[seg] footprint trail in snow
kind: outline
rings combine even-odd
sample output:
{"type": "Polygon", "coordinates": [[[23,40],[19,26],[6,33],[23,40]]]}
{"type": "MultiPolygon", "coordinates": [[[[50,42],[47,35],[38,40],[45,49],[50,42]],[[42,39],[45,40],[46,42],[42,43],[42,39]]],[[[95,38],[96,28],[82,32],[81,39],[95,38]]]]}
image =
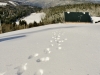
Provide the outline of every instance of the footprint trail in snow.
{"type": "Polygon", "coordinates": [[[14,69],[17,69],[17,75],[22,75],[27,69],[27,63],[25,63],[25,64],[17,67],[14,69]]]}
{"type": "Polygon", "coordinates": [[[43,75],[44,72],[43,69],[39,69],[37,72],[36,71],[34,75],[43,75]]]}
{"type": "MultiPolygon", "coordinates": [[[[31,58],[38,57],[40,55],[40,57],[36,59],[36,63],[42,64],[40,63],[43,62],[44,63],[45,61],[45,63],[50,61],[50,57],[47,56],[50,55],[53,51],[53,50],[57,49],[56,50],[62,50],[62,43],[67,40],[67,38],[63,38],[62,40],[62,35],[63,37],[64,33],[59,32],[61,31],[56,31],[52,33],[54,34],[52,35],[50,40],[49,41],[50,45],[49,43],[48,47],[46,47],[43,51],[44,54],[41,54],[36,53],[33,55],[31,55],[27,58],[29,59],[33,59],[31,58]],[[46,56],[45,57],[45,55],[46,55],[46,56]]],[[[27,70],[27,66],[26,68],[27,62],[26,65],[22,66],[18,68],[17,75],[22,75],[23,72],[27,70]]],[[[43,75],[44,74],[44,70],[42,69],[37,70],[35,73],[34,71],[34,75],[43,75]]],[[[59,51],[57,51],[57,52],[58,52],[59,51]]],[[[37,64],[37,66],[38,66],[38,65],[37,64]]],[[[42,68],[43,68],[43,67],[42,66],[42,68]]]]}

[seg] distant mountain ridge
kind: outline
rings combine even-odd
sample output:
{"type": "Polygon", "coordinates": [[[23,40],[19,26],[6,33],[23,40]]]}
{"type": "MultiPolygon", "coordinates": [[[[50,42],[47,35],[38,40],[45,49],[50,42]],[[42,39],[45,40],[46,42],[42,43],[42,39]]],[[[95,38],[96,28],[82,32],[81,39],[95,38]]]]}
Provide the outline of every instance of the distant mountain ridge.
{"type": "Polygon", "coordinates": [[[1,5],[0,6],[2,6],[4,2],[6,5],[4,5],[5,7],[7,5],[14,6],[20,5],[20,3],[15,1],[7,0],[0,0],[1,5]]]}
{"type": "Polygon", "coordinates": [[[13,1],[18,1],[24,3],[22,4],[27,4],[36,6],[43,7],[43,8],[56,6],[61,5],[71,4],[80,3],[92,2],[93,3],[100,3],[100,0],[15,0],[13,1]]]}
{"type": "MultiPolygon", "coordinates": [[[[95,3],[100,3],[100,0],[10,0],[13,1],[17,2],[23,5],[29,5],[36,6],[44,8],[56,6],[61,5],[71,4],[84,3],[90,2],[95,3]]],[[[0,0],[1,1],[11,1],[9,0],[0,0]]]]}

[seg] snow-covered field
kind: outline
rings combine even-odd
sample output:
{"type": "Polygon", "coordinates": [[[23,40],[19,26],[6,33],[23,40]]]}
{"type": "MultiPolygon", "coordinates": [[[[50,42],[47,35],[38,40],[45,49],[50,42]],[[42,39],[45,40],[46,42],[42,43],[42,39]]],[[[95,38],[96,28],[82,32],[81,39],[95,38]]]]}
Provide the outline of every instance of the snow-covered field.
{"type": "Polygon", "coordinates": [[[53,25],[49,25],[27,29],[17,31],[6,33],[0,35],[0,75],[100,75],[100,33],[100,25],[98,24],[55,24],[53,25]]]}
{"type": "MultiPolygon", "coordinates": [[[[41,20],[42,19],[45,17],[45,13],[41,12],[43,13],[33,13],[30,15],[26,17],[25,17],[22,19],[20,20],[24,20],[28,23],[26,24],[33,23],[35,20],[38,24],[41,20]]],[[[15,22],[18,24],[19,24],[19,21],[15,22]]]]}
{"type": "Polygon", "coordinates": [[[96,17],[94,16],[92,17],[93,23],[100,21],[100,17],[96,17]]]}

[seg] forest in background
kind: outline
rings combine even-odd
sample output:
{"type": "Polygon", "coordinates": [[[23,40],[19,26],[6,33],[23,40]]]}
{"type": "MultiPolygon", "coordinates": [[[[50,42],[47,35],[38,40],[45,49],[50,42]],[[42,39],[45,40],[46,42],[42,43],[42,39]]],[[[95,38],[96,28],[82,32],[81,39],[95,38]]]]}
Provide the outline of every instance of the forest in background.
{"type": "Polygon", "coordinates": [[[0,17],[2,24],[2,33],[13,31],[23,29],[34,27],[45,25],[57,23],[63,23],[64,21],[64,12],[89,12],[90,14],[90,16],[98,16],[99,18],[100,14],[100,4],[88,3],[83,3],[81,4],[73,4],[58,6],[47,8],[42,9],[42,8],[27,6],[20,6],[14,7],[8,6],[4,7],[0,7],[0,17]],[[42,20],[40,23],[32,22],[34,23],[27,24],[27,22],[25,21],[21,21],[20,19],[19,24],[18,26],[15,22],[16,20],[29,15],[30,14],[34,12],[42,12],[46,13],[46,17],[43,19],[42,20]]]}
{"type": "Polygon", "coordinates": [[[43,20],[44,24],[49,24],[56,23],[60,23],[58,22],[63,23],[64,21],[64,12],[89,12],[91,17],[92,16],[100,17],[100,4],[88,3],[83,3],[81,4],[74,4],[70,5],[72,4],[66,5],[58,6],[47,8],[49,9],[43,9],[42,11],[46,13],[46,16],[43,20]]]}

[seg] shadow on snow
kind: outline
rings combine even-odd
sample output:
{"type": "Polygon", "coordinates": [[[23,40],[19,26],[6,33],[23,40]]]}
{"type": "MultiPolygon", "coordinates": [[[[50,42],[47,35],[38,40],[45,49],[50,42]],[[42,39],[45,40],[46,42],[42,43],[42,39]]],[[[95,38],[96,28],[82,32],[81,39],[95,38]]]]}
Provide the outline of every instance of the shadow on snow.
{"type": "Polygon", "coordinates": [[[0,42],[3,42],[4,41],[16,39],[26,37],[26,35],[19,35],[21,36],[16,36],[4,38],[0,38],[0,42]]]}
{"type": "Polygon", "coordinates": [[[12,35],[6,36],[2,36],[4,37],[0,38],[0,42],[6,41],[9,40],[21,38],[26,37],[26,35],[34,33],[38,33],[39,32],[51,30],[56,29],[69,28],[75,28],[80,26],[66,26],[68,27],[64,26],[65,27],[60,26],[62,27],[56,27],[43,29],[39,30],[33,31],[22,33],[12,35]],[[5,38],[6,37],[8,38],[5,38]]]}

